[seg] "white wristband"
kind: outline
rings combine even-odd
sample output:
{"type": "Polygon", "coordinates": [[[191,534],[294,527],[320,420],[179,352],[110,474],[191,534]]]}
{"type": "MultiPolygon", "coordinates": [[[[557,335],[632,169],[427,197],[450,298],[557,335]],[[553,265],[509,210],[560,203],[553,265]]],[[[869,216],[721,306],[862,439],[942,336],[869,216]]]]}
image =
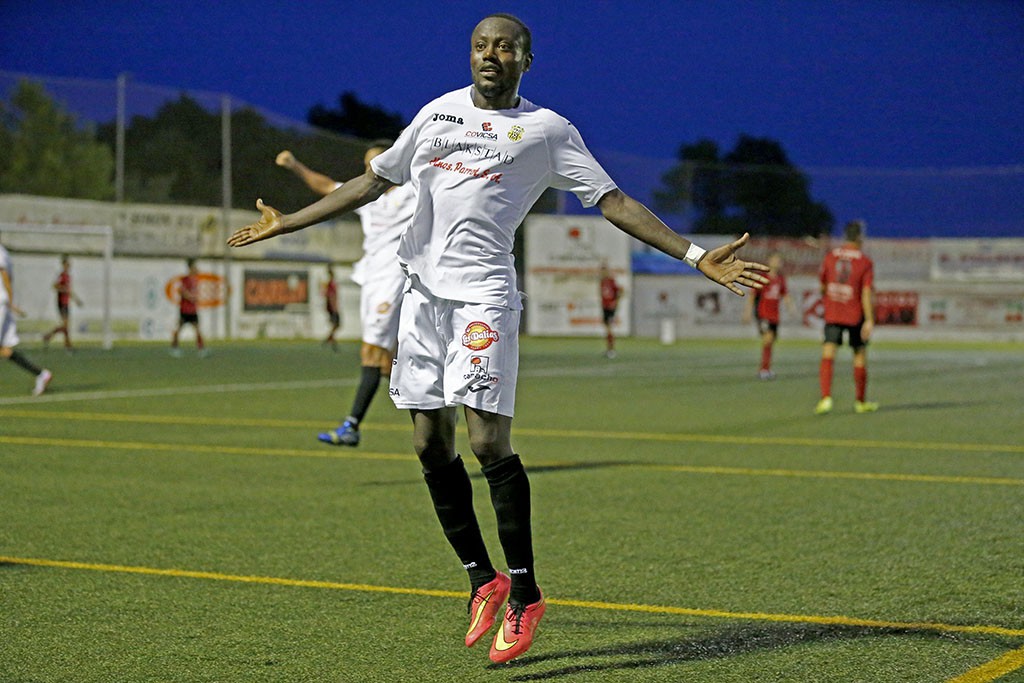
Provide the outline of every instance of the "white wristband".
{"type": "Polygon", "coordinates": [[[692,242],[683,258],[683,261],[692,267],[696,269],[699,263],[706,254],[706,250],[693,243],[692,242]]]}

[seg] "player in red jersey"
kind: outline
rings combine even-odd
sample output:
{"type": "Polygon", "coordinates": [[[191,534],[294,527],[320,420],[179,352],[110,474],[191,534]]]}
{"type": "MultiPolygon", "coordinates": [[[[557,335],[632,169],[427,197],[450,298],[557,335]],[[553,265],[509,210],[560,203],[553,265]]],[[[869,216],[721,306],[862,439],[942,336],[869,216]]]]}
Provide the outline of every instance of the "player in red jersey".
{"type": "Polygon", "coordinates": [[[747,302],[744,315],[744,322],[749,322],[753,318],[761,335],[762,347],[761,365],[759,371],[759,378],[763,380],[773,379],[775,375],[771,368],[772,353],[774,344],[777,339],[781,308],[780,302],[784,302],[791,314],[797,315],[796,307],[788,293],[786,279],[782,272],[782,257],[777,253],[773,253],[768,260],[769,271],[767,275],[768,283],[747,302]]]}
{"type": "Polygon", "coordinates": [[[865,226],[863,221],[852,221],[844,227],[844,244],[826,254],[819,273],[824,309],[825,330],[819,373],[821,397],[815,409],[816,414],[827,414],[834,408],[831,393],[834,360],[837,348],[842,344],[844,334],[848,335],[853,354],[853,368],[856,398],[854,408],[857,413],[874,412],[879,404],[866,401],[867,369],[866,347],[874,326],[873,285],[873,262],[861,251],[865,226]]]}
{"type": "Polygon", "coordinates": [[[54,336],[59,333],[63,334],[65,348],[68,352],[72,351],[69,329],[69,308],[72,300],[79,306],[83,305],[82,300],[73,292],[70,271],[70,259],[68,255],[62,255],[61,259],[62,269],[53,285],[53,287],[57,294],[57,308],[61,323],[43,336],[43,342],[46,346],[54,336]]]}
{"type": "Polygon", "coordinates": [[[616,353],[614,348],[615,340],[613,329],[613,324],[615,317],[618,303],[624,292],[612,275],[606,263],[602,263],[600,267],[600,292],[603,324],[605,328],[606,349],[605,356],[610,359],[615,357],[616,353]]]}
{"type": "Polygon", "coordinates": [[[331,324],[331,328],[323,342],[324,345],[330,345],[334,351],[338,351],[338,345],[335,336],[341,325],[341,319],[338,298],[338,292],[337,283],[334,278],[333,267],[328,263],[327,270],[327,281],[322,287],[322,291],[325,301],[325,309],[331,324]]]}
{"type": "Polygon", "coordinates": [[[184,325],[192,325],[195,331],[197,348],[200,357],[205,357],[207,353],[200,330],[198,318],[199,284],[198,271],[194,259],[187,259],[188,273],[181,278],[179,292],[179,321],[172,334],[171,353],[176,357],[180,357],[181,353],[179,346],[179,333],[184,325]]]}

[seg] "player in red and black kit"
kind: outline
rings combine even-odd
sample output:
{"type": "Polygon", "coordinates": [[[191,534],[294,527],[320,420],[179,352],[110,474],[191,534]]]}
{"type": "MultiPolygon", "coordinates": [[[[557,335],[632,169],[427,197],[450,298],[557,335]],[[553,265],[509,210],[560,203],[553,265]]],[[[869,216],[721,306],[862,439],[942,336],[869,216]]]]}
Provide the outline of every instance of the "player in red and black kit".
{"type": "Polygon", "coordinates": [[[605,357],[614,358],[616,354],[614,347],[615,340],[613,330],[613,324],[617,309],[618,302],[622,295],[622,291],[606,264],[602,263],[600,270],[600,289],[603,323],[605,330],[606,346],[605,357]]]}
{"type": "Polygon", "coordinates": [[[820,269],[820,277],[825,320],[824,341],[819,371],[821,398],[815,409],[816,414],[827,414],[834,408],[831,393],[834,359],[837,348],[842,344],[844,334],[848,335],[853,354],[853,368],[856,398],[854,408],[856,413],[874,412],[879,404],[866,401],[867,371],[866,347],[874,326],[873,287],[873,262],[861,250],[865,227],[863,221],[853,221],[846,225],[844,231],[845,244],[827,253],[820,269]]]}
{"type": "Polygon", "coordinates": [[[57,294],[57,308],[61,323],[52,330],[43,335],[44,346],[49,344],[49,342],[56,334],[61,333],[64,337],[64,347],[69,353],[73,349],[70,338],[69,327],[69,307],[72,300],[79,306],[83,305],[81,299],[73,292],[70,271],[70,259],[68,255],[62,255],[61,259],[62,269],[53,285],[53,287],[57,294]]]}
{"type": "Polygon", "coordinates": [[[338,351],[338,344],[335,339],[335,335],[339,329],[341,324],[341,319],[338,298],[338,293],[337,284],[334,278],[332,265],[328,264],[327,269],[327,281],[322,288],[322,293],[325,299],[325,309],[332,327],[323,342],[323,345],[330,345],[334,351],[338,351]]]}
{"type": "Polygon", "coordinates": [[[180,356],[179,341],[179,334],[183,326],[187,324],[193,326],[196,336],[196,342],[200,357],[205,357],[207,354],[200,330],[198,318],[199,284],[198,271],[194,259],[188,259],[187,263],[188,271],[186,275],[181,278],[179,290],[179,321],[173,332],[171,345],[172,349],[171,353],[176,357],[180,356]]]}
{"type": "Polygon", "coordinates": [[[770,270],[767,275],[768,283],[749,300],[744,315],[744,322],[748,322],[753,318],[761,335],[762,347],[761,364],[759,370],[759,378],[763,380],[773,379],[775,375],[771,368],[773,347],[778,336],[781,308],[780,302],[785,301],[787,308],[795,316],[797,312],[794,303],[789,295],[785,276],[781,273],[782,261],[781,256],[776,253],[769,256],[768,263],[770,270]]]}

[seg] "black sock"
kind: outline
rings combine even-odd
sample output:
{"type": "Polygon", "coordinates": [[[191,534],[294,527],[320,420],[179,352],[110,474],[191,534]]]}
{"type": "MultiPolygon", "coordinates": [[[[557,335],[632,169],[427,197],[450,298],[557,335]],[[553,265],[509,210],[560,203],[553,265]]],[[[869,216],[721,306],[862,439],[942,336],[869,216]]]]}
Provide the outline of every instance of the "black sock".
{"type": "Polygon", "coordinates": [[[490,561],[476,518],[472,500],[472,486],[463,462],[459,456],[453,462],[441,468],[424,472],[424,477],[444,533],[468,573],[473,590],[494,579],[496,573],[490,561]]]}
{"type": "Polygon", "coordinates": [[[11,361],[23,368],[34,375],[37,376],[43,371],[35,365],[17,350],[15,349],[9,359],[11,361]]]}
{"type": "Polygon", "coordinates": [[[361,371],[361,378],[351,410],[350,417],[355,418],[357,426],[362,421],[377,391],[381,377],[381,371],[379,367],[362,366],[361,371]]]}
{"type": "Polygon", "coordinates": [[[498,535],[506,557],[512,581],[509,599],[522,604],[531,604],[541,598],[534,574],[534,562],[532,542],[530,488],[527,474],[517,454],[481,468],[490,486],[492,504],[496,513],[498,535]]]}

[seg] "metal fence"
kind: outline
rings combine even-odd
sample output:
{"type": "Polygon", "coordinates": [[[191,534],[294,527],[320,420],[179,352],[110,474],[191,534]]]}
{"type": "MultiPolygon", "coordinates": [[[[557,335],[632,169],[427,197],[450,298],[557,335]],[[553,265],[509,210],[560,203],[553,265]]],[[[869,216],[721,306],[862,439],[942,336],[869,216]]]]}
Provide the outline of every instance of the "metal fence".
{"type": "MultiPolygon", "coordinates": [[[[37,83],[78,125],[109,145],[115,157],[111,198],[119,201],[251,209],[257,196],[284,210],[294,210],[310,202],[315,195],[273,162],[278,151],[288,148],[309,166],[343,181],[361,172],[365,141],[320,130],[225,94],[154,86],[123,77],[113,81],[52,78],[0,71],[0,104],[6,103],[22,81],[37,83]]],[[[1024,235],[1024,164],[951,168],[874,168],[842,166],[839,159],[835,167],[802,168],[812,200],[825,204],[839,225],[852,218],[866,218],[873,236],[908,237],[1014,237],[1024,235]]],[[[667,174],[680,163],[676,159],[645,157],[608,150],[592,150],[624,191],[655,208],[654,196],[667,174]]],[[[576,213],[583,212],[573,197],[546,195],[542,211],[576,213]]],[[[683,210],[659,213],[675,230],[693,232],[694,212],[683,210]]],[[[0,191],[11,194],[25,191],[7,183],[0,191]]],[[[766,177],[780,170],[767,167],[762,170],[766,177]]]]}

